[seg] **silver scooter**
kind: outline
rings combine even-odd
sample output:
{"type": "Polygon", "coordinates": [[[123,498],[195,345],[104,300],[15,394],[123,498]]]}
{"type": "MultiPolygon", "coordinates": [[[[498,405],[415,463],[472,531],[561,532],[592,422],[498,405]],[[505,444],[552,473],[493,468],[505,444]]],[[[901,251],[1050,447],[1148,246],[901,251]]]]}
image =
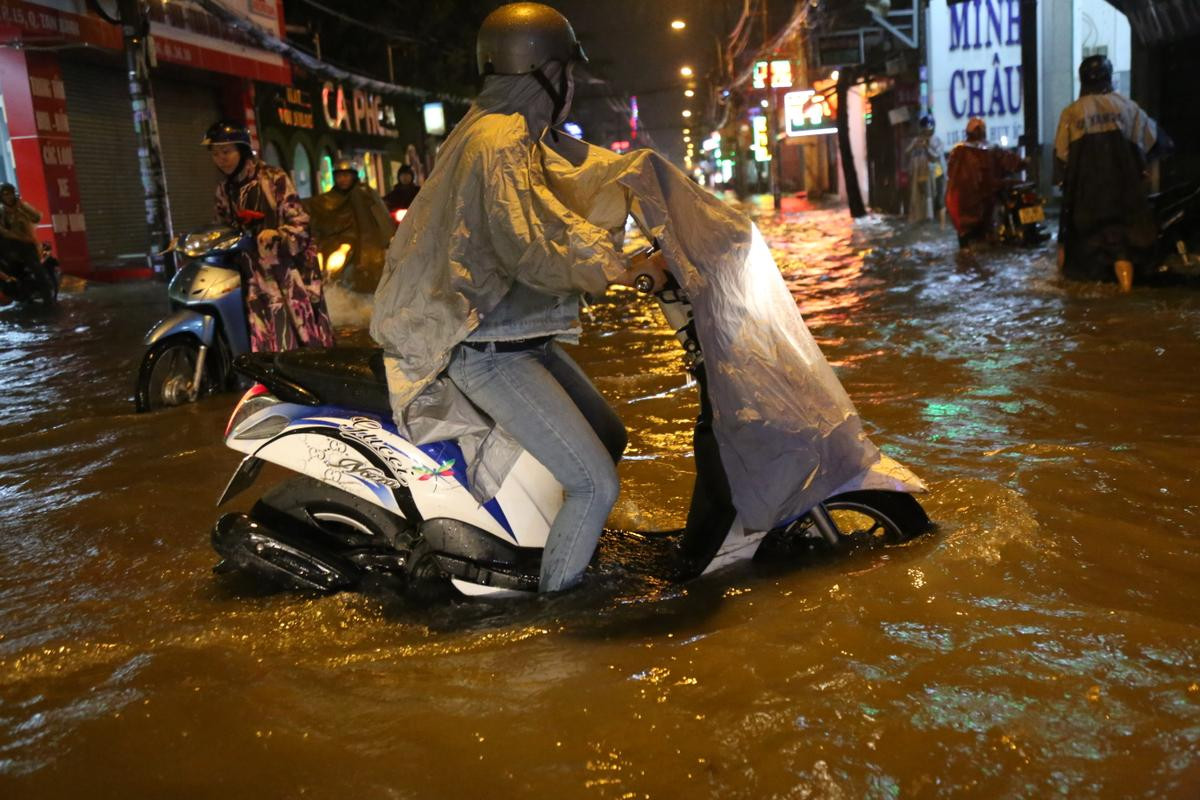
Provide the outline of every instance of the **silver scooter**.
{"type": "Polygon", "coordinates": [[[171,247],[186,259],[167,287],[171,313],[155,325],[144,337],[145,350],[138,373],[135,395],[136,409],[142,412],[194,402],[200,396],[232,388],[236,382],[232,367],[233,358],[250,350],[239,261],[255,244],[253,236],[237,228],[219,224],[205,227],[177,238],[171,247]]]}

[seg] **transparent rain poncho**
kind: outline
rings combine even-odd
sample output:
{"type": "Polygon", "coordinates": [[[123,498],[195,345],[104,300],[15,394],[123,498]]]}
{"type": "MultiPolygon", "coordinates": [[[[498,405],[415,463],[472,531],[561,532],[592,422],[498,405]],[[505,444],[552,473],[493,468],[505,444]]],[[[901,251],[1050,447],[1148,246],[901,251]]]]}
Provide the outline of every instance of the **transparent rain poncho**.
{"type": "MultiPolygon", "coordinates": [[[[420,442],[457,437],[464,446],[472,492],[481,500],[491,497],[517,452],[514,444],[487,424],[448,380],[438,378],[452,350],[518,279],[540,290],[562,293],[564,284],[596,294],[625,266],[615,249],[628,214],[661,245],[670,269],[691,300],[708,373],[715,431],[736,507],[747,530],[764,530],[802,513],[876,466],[881,455],[865,435],[857,412],[808,331],[760,233],[748,218],[721,202],[656,153],[645,149],[621,156],[558,133],[535,139],[528,132],[547,130],[548,100],[539,115],[527,112],[541,88],[524,75],[506,86],[507,94],[486,90],[439,152],[439,163],[394,238],[376,299],[372,334],[384,348],[392,403],[399,428],[420,442]],[[514,141],[480,154],[472,139],[508,134],[514,141]]],[[[921,486],[906,469],[893,465],[895,488],[921,486]]]]}

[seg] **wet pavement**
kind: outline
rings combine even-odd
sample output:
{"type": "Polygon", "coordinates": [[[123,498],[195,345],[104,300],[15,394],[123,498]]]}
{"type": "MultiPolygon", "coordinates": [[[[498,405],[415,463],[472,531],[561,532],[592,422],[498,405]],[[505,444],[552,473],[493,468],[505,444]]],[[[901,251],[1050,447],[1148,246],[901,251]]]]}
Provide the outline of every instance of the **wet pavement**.
{"type": "MultiPolygon", "coordinates": [[[[841,210],[758,220],[808,322],[878,443],[930,482],[925,504],[940,529],[908,545],[815,563],[757,566],[679,588],[657,581],[636,566],[663,548],[657,538],[609,537],[587,586],[566,596],[507,605],[416,609],[388,597],[278,595],[210,574],[213,502],[239,458],[219,441],[234,395],[151,415],[135,415],[130,400],[141,335],[164,307],[161,285],[92,286],[47,317],[0,309],[0,796],[9,797],[258,797],[428,798],[453,796],[610,798],[1200,797],[1200,293],[1143,289],[1121,298],[1110,287],[1062,285],[1049,251],[957,254],[950,233],[930,227],[913,235],[875,217],[853,224],[841,210]]],[[[631,442],[615,526],[666,529],[681,523],[690,486],[690,420],[696,409],[674,341],[651,306],[627,293],[599,306],[577,356],[630,426],[631,442]]]]}

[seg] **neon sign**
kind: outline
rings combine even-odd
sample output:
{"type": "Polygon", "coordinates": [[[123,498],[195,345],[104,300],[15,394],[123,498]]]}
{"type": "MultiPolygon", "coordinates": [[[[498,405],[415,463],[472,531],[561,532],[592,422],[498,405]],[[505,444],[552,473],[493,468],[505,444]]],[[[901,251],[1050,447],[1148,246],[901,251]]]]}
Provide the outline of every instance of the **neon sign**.
{"type": "Polygon", "coordinates": [[[827,97],[812,90],[803,90],[785,93],[784,98],[785,130],[789,137],[809,136],[836,132],[836,123],[827,97]]]}
{"type": "Polygon", "coordinates": [[[775,60],[770,62],[760,61],[755,63],[753,75],[753,88],[762,89],[766,88],[769,73],[772,88],[791,88],[793,84],[791,62],[787,60],[775,60]]]}

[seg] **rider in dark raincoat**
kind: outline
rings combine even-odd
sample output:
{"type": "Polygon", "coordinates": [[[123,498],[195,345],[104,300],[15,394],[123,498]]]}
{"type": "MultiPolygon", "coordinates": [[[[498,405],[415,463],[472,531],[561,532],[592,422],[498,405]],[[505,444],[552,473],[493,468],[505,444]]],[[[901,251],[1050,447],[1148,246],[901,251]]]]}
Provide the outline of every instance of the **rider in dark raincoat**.
{"type": "Polygon", "coordinates": [[[1117,281],[1125,292],[1131,288],[1136,265],[1145,265],[1157,233],[1148,197],[1147,163],[1169,147],[1169,140],[1137,104],[1112,89],[1112,64],[1103,56],[1089,56],[1080,65],[1081,96],[1061,113],[1055,140],[1055,168],[1063,190],[1063,204],[1060,219],[1060,263],[1065,278],[1094,281],[1117,281]]]}
{"type": "Polygon", "coordinates": [[[986,240],[991,236],[994,226],[997,196],[1006,175],[1020,168],[1021,159],[1011,151],[990,146],[987,140],[986,124],[980,117],[969,119],[966,129],[966,140],[958,144],[951,152],[949,161],[946,207],[958,234],[960,247],[967,248],[972,242],[986,240]]]}

